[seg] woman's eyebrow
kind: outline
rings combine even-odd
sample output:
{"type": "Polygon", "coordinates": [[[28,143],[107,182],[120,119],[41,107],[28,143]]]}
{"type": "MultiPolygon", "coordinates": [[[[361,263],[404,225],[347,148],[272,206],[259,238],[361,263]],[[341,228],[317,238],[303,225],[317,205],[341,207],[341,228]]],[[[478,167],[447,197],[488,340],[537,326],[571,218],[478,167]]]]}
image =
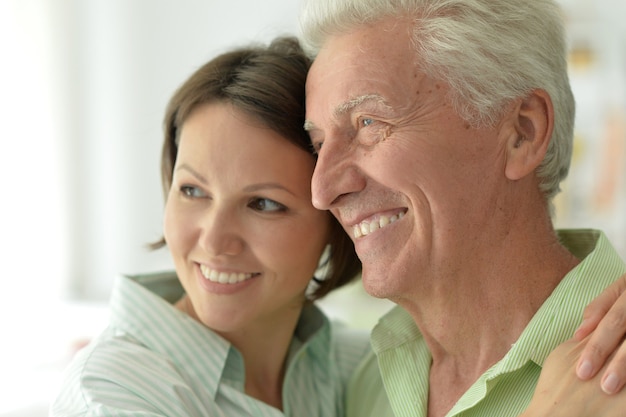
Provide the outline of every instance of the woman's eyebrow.
{"type": "Polygon", "coordinates": [[[198,180],[204,184],[207,184],[208,182],[206,178],[187,164],[183,163],[182,162],[175,170],[175,171],[179,171],[183,170],[188,172],[198,179],[198,180]]]}
{"type": "Polygon", "coordinates": [[[263,190],[274,189],[282,190],[286,192],[295,196],[295,193],[294,193],[282,184],[275,182],[269,182],[265,183],[252,184],[244,188],[244,191],[249,192],[254,192],[263,190]]]}

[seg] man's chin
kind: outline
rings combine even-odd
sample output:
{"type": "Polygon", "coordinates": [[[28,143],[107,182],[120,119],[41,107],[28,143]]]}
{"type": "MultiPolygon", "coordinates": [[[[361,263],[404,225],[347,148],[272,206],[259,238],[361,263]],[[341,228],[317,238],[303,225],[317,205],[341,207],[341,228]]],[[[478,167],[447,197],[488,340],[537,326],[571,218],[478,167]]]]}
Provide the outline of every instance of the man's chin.
{"type": "Polygon", "coordinates": [[[365,291],[371,296],[377,298],[386,299],[393,295],[388,284],[389,274],[382,271],[369,269],[369,271],[364,265],[362,275],[362,283],[365,291]]]}

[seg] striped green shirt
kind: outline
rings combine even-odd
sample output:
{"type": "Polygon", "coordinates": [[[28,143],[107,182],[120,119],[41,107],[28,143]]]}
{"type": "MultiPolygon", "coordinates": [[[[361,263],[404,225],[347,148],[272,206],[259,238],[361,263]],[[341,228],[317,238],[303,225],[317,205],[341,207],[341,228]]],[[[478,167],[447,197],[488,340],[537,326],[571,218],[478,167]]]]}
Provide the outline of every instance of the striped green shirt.
{"type": "MultiPolygon", "coordinates": [[[[591,230],[570,230],[558,232],[562,243],[583,262],[568,273],[538,311],[506,356],[483,374],[460,399],[446,416],[479,417],[511,417],[519,415],[527,406],[533,394],[544,360],[557,345],[570,338],[581,320],[584,307],[598,294],[626,270],[626,266],[612,247],[602,232],[591,230]]],[[[375,327],[372,334],[373,351],[356,371],[348,391],[347,412],[349,417],[388,417],[416,417],[427,416],[431,356],[425,342],[410,315],[396,306],[375,327]]]]}
{"type": "Polygon", "coordinates": [[[121,277],[116,281],[110,304],[110,325],[99,337],[78,353],[66,370],[61,390],[51,408],[51,416],[157,416],[234,417],[259,416],[268,417],[291,416],[304,417],[309,416],[330,417],[344,415],[345,386],[355,367],[369,349],[367,334],[359,331],[333,326],[316,306],[305,307],[299,321],[290,351],[283,389],[283,412],[244,394],[244,364],[240,353],[224,339],[172,306],[171,302],[181,297],[182,289],[173,272],[130,278],[121,277]]]}

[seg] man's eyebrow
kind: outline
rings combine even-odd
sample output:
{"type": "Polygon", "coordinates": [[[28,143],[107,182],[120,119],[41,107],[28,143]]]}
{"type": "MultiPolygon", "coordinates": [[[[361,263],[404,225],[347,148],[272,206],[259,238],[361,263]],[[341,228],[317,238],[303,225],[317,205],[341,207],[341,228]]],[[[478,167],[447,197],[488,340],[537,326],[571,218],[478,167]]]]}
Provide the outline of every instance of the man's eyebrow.
{"type": "MultiPolygon", "coordinates": [[[[387,103],[383,97],[378,94],[366,94],[364,95],[356,96],[338,105],[333,112],[333,117],[336,119],[361,105],[365,103],[373,102],[377,105],[382,107],[386,110],[390,110],[391,106],[387,103]]],[[[315,124],[309,120],[305,120],[303,127],[305,131],[311,131],[316,128],[315,124]]]]}
{"type": "Polygon", "coordinates": [[[383,97],[378,94],[365,94],[350,99],[340,104],[334,109],[333,114],[336,118],[343,115],[357,107],[365,103],[373,102],[378,105],[383,107],[386,109],[391,109],[391,106],[387,103],[383,97]]]}
{"type": "Polygon", "coordinates": [[[309,132],[310,131],[315,129],[315,124],[309,120],[305,120],[303,127],[305,131],[309,132]]]}

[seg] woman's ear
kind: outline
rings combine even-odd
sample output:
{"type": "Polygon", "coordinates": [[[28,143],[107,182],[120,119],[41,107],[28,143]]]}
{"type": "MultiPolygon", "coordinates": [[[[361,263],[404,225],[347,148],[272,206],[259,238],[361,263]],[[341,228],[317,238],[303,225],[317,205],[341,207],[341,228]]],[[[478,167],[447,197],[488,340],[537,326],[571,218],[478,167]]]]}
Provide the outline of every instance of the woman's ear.
{"type": "Polygon", "coordinates": [[[507,144],[507,161],[505,169],[505,176],[511,180],[518,180],[535,171],[543,160],[552,136],[554,119],[554,111],[551,99],[546,91],[538,89],[533,91],[515,107],[514,115],[515,134],[510,134],[507,144]]]}

